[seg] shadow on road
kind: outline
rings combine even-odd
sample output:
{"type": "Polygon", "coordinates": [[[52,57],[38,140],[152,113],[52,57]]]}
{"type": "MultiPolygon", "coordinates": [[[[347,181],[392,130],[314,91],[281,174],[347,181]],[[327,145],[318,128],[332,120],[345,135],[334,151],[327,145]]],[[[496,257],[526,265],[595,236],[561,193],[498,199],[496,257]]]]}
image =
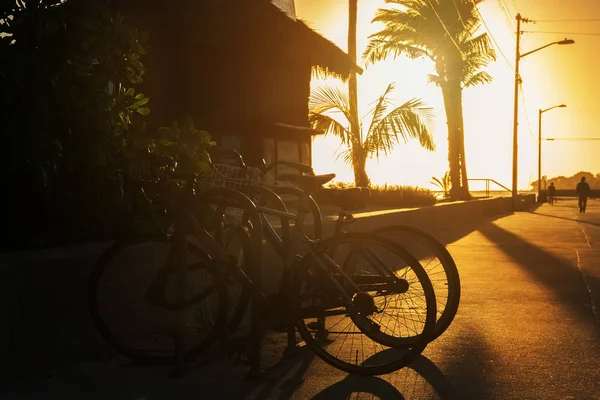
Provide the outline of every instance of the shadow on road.
{"type": "Polygon", "coordinates": [[[409,366],[392,374],[381,377],[370,377],[351,375],[319,392],[312,400],[363,398],[397,399],[434,398],[445,400],[461,398],[441,370],[430,360],[426,356],[421,356],[409,366]]]}
{"type": "Polygon", "coordinates": [[[541,213],[535,213],[531,212],[533,215],[553,218],[566,220],[579,222],[580,223],[592,225],[596,226],[600,226],[600,224],[575,218],[570,218],[553,215],[541,213]]]}
{"type": "MultiPolygon", "coordinates": [[[[499,249],[515,261],[517,265],[551,290],[556,297],[561,299],[561,304],[569,308],[569,315],[589,321],[589,307],[582,307],[582,304],[589,303],[589,299],[585,296],[587,292],[580,273],[575,264],[571,264],[512,233],[494,224],[487,224],[478,231],[489,240],[497,244],[499,249]]],[[[590,286],[600,285],[597,278],[588,276],[590,286]]]]}
{"type": "Polygon", "coordinates": [[[466,236],[472,232],[478,230],[481,225],[490,223],[498,219],[506,217],[511,214],[500,214],[495,216],[484,219],[476,222],[457,225],[455,227],[439,232],[435,232],[434,230],[424,229],[433,236],[444,245],[447,245],[457,241],[462,238],[466,236]]]}

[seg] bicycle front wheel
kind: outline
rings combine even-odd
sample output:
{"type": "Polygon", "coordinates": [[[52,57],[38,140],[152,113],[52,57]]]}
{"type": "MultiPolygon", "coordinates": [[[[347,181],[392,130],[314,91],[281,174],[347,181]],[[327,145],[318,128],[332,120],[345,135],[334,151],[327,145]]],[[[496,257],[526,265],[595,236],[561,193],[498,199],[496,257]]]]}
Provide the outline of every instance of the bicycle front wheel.
{"type": "Polygon", "coordinates": [[[215,341],[225,321],[226,299],[226,289],[217,281],[215,266],[199,248],[188,241],[185,254],[186,276],[186,287],[185,298],[176,293],[173,277],[168,272],[163,281],[156,281],[159,274],[167,271],[168,260],[172,257],[170,243],[162,239],[141,239],[115,243],[103,254],[93,269],[89,282],[88,305],[95,324],[103,338],[119,352],[137,362],[157,364],[171,364],[175,363],[177,342],[181,334],[181,319],[183,314],[186,354],[198,354],[215,341]],[[152,284],[163,296],[163,301],[153,301],[147,297],[152,284]]]}
{"type": "Polygon", "coordinates": [[[437,303],[437,312],[435,333],[432,340],[437,338],[447,330],[453,320],[458,310],[460,300],[461,288],[459,273],[455,261],[444,245],[432,236],[421,230],[410,226],[392,225],[377,229],[373,232],[398,243],[420,262],[426,271],[433,285],[437,303]]]}
{"type": "Polygon", "coordinates": [[[303,339],[323,360],[341,370],[351,373],[377,375],[393,372],[409,364],[424,350],[434,331],[436,310],[434,290],[426,273],[419,263],[395,243],[373,234],[349,233],[323,241],[314,256],[307,256],[297,268],[293,302],[298,330],[303,339]],[[401,269],[410,270],[400,278],[393,273],[401,269]]]}

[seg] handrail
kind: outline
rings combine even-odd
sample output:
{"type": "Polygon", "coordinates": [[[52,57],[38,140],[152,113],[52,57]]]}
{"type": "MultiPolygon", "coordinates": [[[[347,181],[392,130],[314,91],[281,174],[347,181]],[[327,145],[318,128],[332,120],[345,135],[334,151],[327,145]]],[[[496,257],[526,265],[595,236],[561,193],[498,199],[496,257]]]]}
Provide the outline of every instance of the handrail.
{"type": "Polygon", "coordinates": [[[505,190],[509,192],[513,192],[510,189],[496,181],[490,178],[469,178],[466,180],[471,181],[485,181],[486,183],[486,197],[491,197],[489,196],[490,188],[490,182],[491,182],[497,185],[505,190]]]}

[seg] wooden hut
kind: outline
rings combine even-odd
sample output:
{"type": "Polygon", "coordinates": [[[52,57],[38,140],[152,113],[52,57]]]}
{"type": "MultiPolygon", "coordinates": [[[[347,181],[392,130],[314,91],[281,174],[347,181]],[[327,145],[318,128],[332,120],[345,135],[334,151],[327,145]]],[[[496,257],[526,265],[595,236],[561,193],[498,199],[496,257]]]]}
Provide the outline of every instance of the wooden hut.
{"type": "Polygon", "coordinates": [[[119,0],[118,4],[128,19],[141,29],[150,32],[149,54],[144,61],[148,69],[143,90],[151,99],[150,129],[168,125],[176,118],[191,116],[199,128],[208,130],[218,143],[241,151],[247,163],[252,164],[264,159],[268,162],[280,159],[311,164],[311,136],[317,133],[308,125],[308,101],[313,67],[319,67],[344,78],[353,71],[362,72],[343,51],[311,29],[294,15],[293,0],[182,0],[177,2],[153,0],[119,0]]]}

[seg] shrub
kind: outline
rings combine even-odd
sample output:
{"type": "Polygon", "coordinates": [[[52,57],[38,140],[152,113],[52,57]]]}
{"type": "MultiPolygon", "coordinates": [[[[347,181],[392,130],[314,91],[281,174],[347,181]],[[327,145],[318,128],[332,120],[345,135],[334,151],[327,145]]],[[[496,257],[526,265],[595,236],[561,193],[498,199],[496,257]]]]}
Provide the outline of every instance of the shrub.
{"type": "MultiPolygon", "coordinates": [[[[375,185],[370,187],[371,195],[366,204],[367,206],[376,207],[402,208],[423,206],[427,206],[435,204],[437,200],[434,193],[427,189],[403,185],[389,185],[375,185]]],[[[342,189],[354,187],[354,183],[336,182],[328,185],[323,189],[316,193],[315,197],[318,202],[324,204],[334,204],[334,197],[336,192],[342,189]]]]}

